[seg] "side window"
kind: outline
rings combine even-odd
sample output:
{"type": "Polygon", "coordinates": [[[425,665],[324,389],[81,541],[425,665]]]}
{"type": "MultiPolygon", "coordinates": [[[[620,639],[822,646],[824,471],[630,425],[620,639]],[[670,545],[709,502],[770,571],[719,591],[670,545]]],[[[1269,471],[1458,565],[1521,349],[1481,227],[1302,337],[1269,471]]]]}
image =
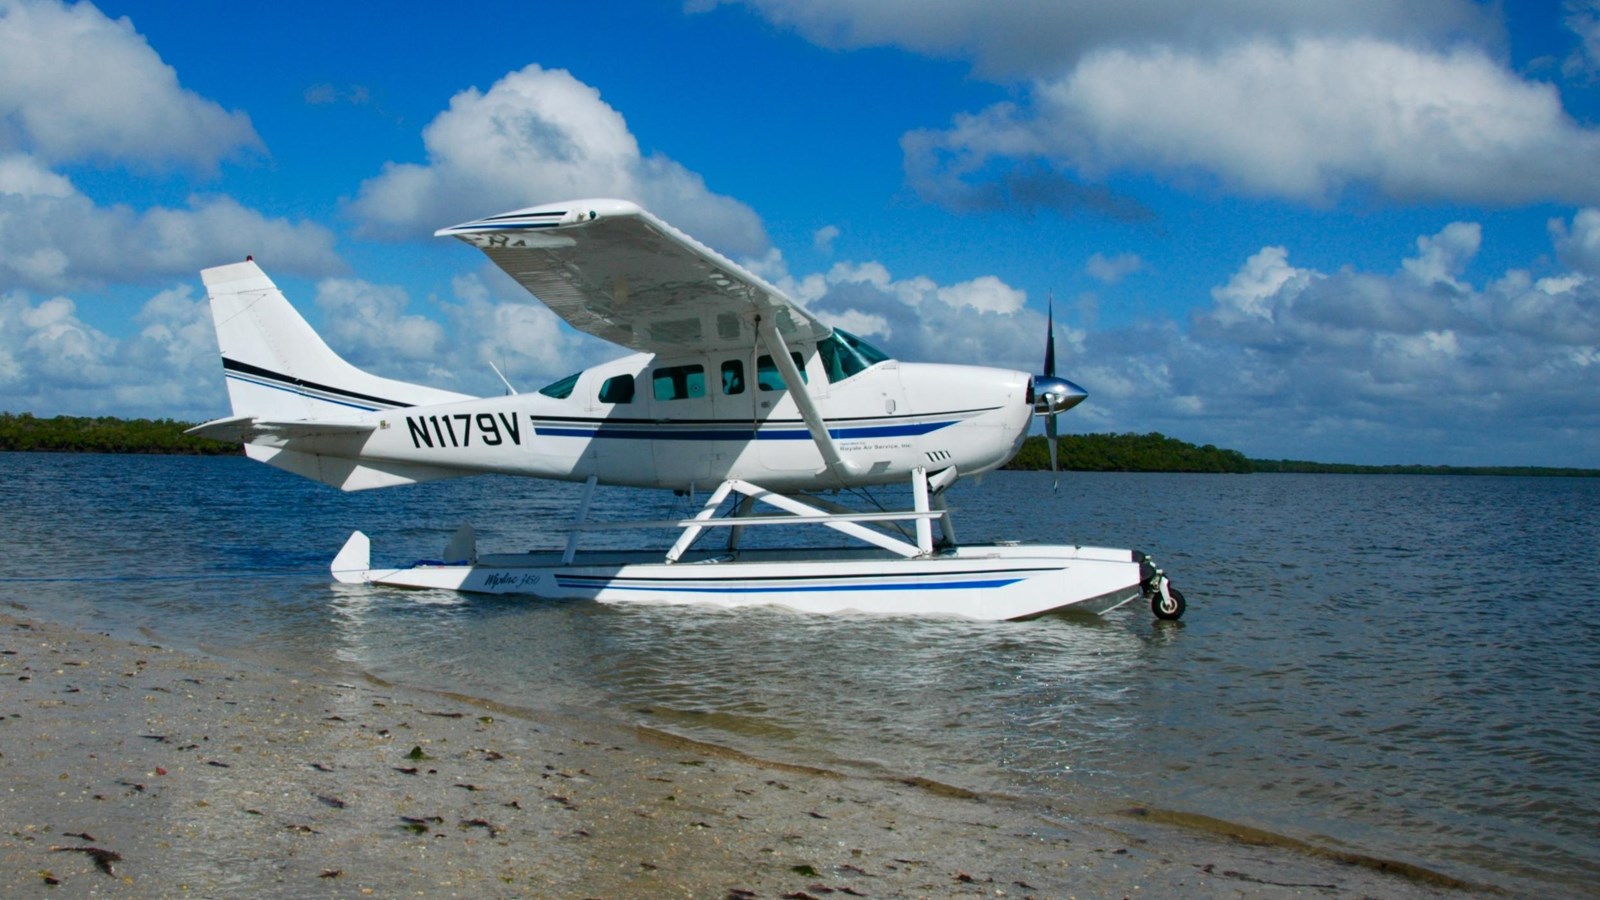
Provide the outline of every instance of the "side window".
{"type": "Polygon", "coordinates": [[[745,390],[745,383],[744,368],[741,360],[731,360],[721,363],[721,371],[722,393],[726,395],[733,395],[742,394],[745,390]]]}
{"type": "Polygon", "coordinates": [[[657,368],[652,374],[653,397],[657,400],[686,399],[704,397],[706,393],[704,370],[700,364],[657,368]]]}
{"type": "Polygon", "coordinates": [[[616,404],[631,403],[634,397],[635,385],[634,375],[628,374],[611,377],[605,381],[600,391],[599,400],[604,403],[616,404]]]}
{"type": "MultiPolygon", "coordinates": [[[[769,355],[761,355],[757,361],[757,375],[758,387],[763,391],[774,391],[787,389],[782,375],[776,365],[775,360],[769,355]]],[[[799,352],[791,351],[791,357],[800,373],[803,382],[808,381],[802,358],[799,352]]]]}

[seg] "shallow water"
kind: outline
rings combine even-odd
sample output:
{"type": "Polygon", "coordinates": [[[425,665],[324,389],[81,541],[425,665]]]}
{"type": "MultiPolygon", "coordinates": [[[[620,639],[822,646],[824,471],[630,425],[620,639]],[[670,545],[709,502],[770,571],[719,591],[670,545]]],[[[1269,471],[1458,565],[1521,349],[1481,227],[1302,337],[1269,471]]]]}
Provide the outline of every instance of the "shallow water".
{"type": "MultiPolygon", "coordinates": [[[[1143,805],[1206,815],[1522,891],[1592,890],[1600,869],[1600,622],[1586,612],[1600,565],[1600,480],[1374,476],[1068,474],[1054,493],[1047,474],[997,473],[951,492],[961,539],[1018,538],[1140,548],[1153,554],[1190,598],[1184,621],[1160,624],[1139,604],[1100,618],[1061,615],[1023,624],[804,616],[773,609],[738,612],[490,598],[330,585],[325,565],[352,528],[369,532],[379,562],[436,556],[457,523],[471,519],[486,551],[559,546],[563,536],[540,526],[567,518],[578,487],[490,477],[348,496],[238,458],[109,457],[1,453],[0,596],[46,618],[127,636],[147,628],[168,642],[307,665],[343,659],[384,678],[607,720],[643,723],[785,761],[900,773],[1061,801],[1062,810],[1143,805]]],[[[666,494],[603,492],[601,510],[627,517],[664,517],[688,508],[666,494]]]]}

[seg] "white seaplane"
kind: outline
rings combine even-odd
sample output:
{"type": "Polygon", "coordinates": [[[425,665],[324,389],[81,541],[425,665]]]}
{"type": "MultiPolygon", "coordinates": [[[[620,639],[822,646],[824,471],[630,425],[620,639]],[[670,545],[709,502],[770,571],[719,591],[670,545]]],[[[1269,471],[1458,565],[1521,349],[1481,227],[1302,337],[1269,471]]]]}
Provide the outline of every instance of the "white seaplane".
{"type": "Polygon", "coordinates": [[[1083,389],[1054,375],[1052,334],[1043,376],[995,368],[902,362],[823,322],[765,281],[628,201],[585,200],[523,209],[439,230],[475,246],[571,326],[637,352],[556,381],[534,393],[479,398],[369,374],[332,352],[253,260],[204,270],[233,415],[194,427],[190,433],[243,443],[248,457],[351,492],[487,472],[580,482],[585,486],[563,549],[479,555],[470,525],[454,533],[441,560],[388,569],[371,565],[370,539],[357,530],[331,564],[337,582],[625,602],[783,606],[807,612],[1025,619],[1069,608],[1104,612],[1143,596],[1163,619],[1181,616],[1184,598],[1144,554],[1130,550],[1018,543],[958,545],[944,494],[959,477],[996,469],[1018,452],[1034,415],[1046,416],[1054,468],[1056,416],[1084,399],[1083,389]],[[667,489],[691,496],[714,485],[699,511],[682,519],[631,522],[595,521],[588,515],[596,485],[667,489]],[[663,552],[578,549],[583,533],[620,527],[681,529],[677,542],[663,552]],[[855,542],[845,547],[741,547],[743,533],[754,527],[828,528],[855,542]],[[888,510],[844,507],[821,494],[910,482],[912,509],[888,510]]]}

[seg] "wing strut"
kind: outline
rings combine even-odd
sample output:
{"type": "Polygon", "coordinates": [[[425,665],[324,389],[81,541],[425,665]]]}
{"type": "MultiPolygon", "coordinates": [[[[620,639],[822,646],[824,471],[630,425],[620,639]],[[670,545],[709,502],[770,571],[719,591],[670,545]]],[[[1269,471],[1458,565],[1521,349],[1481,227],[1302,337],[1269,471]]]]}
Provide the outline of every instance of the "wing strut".
{"type": "Polygon", "coordinates": [[[843,458],[827,429],[826,424],[810,395],[808,387],[791,356],[786,342],[771,316],[757,316],[758,333],[768,352],[772,356],[805,423],[829,470],[843,483],[849,478],[860,474],[864,471],[861,466],[843,458]]]}

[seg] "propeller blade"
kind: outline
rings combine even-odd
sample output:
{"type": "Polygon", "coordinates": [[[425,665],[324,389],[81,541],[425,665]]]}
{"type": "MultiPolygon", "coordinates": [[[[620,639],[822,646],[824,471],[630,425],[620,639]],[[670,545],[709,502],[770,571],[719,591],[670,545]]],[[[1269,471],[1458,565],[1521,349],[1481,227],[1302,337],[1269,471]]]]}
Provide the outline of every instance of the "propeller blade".
{"type": "MultiPolygon", "coordinates": [[[[1051,414],[1046,417],[1046,435],[1050,458],[1051,473],[1059,473],[1058,454],[1058,435],[1056,415],[1051,414]]],[[[1059,488],[1059,475],[1057,474],[1052,489],[1059,488]]]]}
{"type": "Polygon", "coordinates": [[[1053,292],[1049,297],[1047,310],[1047,338],[1043,374],[1049,377],[1055,377],[1055,348],[1053,322],[1053,292]]]}
{"type": "MultiPolygon", "coordinates": [[[[1055,377],[1056,361],[1053,319],[1053,292],[1047,301],[1047,332],[1043,374],[1034,378],[1032,383],[1035,414],[1046,416],[1046,434],[1052,473],[1059,473],[1057,416],[1081,402],[1087,397],[1087,392],[1081,387],[1065,379],[1055,377]]],[[[1053,487],[1059,488],[1058,474],[1053,487]]]]}

